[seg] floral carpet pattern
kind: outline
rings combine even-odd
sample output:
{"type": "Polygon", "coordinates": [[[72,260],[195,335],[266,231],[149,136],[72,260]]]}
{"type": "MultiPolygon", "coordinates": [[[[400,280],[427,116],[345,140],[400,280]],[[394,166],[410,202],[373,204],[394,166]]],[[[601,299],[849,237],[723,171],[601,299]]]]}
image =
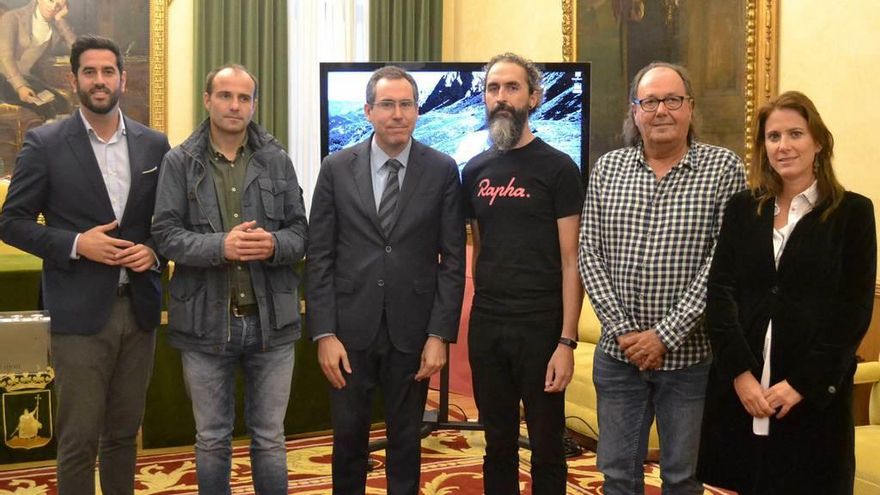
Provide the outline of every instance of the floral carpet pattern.
{"type": "MultiPolygon", "coordinates": [[[[482,493],[482,476],[481,467],[484,445],[482,432],[442,430],[434,432],[422,441],[422,460],[421,495],[466,495],[482,493]]],[[[194,458],[190,448],[171,453],[145,453],[138,458],[135,494],[140,495],[197,495],[194,458]]],[[[331,493],[331,436],[321,436],[288,441],[289,494],[324,495],[331,493]]],[[[46,467],[0,471],[0,495],[50,495],[56,493],[54,465],[46,467]]],[[[595,454],[589,452],[567,460],[569,468],[567,494],[602,494],[602,475],[597,471],[595,454]]],[[[232,471],[232,495],[253,495],[247,445],[234,447],[232,471]]],[[[368,475],[367,494],[385,494],[384,451],[377,451],[371,456],[380,464],[368,475]]],[[[659,467],[653,464],[645,464],[646,494],[660,495],[659,467]]],[[[532,493],[527,474],[529,470],[529,452],[521,449],[520,483],[521,493],[532,493]]],[[[732,493],[707,487],[705,494],[720,495],[732,493]]],[[[380,429],[372,434],[377,438],[383,436],[380,429]]]]}

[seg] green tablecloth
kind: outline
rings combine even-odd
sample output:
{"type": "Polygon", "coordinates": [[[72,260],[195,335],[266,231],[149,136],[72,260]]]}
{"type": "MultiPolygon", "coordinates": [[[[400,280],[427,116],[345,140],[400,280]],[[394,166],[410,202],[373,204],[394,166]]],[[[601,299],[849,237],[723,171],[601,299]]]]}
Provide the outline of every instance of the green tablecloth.
{"type": "Polygon", "coordinates": [[[0,251],[0,311],[21,311],[38,309],[42,262],[39,258],[22,252],[8,246],[4,245],[0,251]]]}

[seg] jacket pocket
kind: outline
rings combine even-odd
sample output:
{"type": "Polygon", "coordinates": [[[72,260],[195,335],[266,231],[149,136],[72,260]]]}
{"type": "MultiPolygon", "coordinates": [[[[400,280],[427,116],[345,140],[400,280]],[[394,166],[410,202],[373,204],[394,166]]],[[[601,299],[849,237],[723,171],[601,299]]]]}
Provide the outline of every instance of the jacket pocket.
{"type": "Polygon", "coordinates": [[[284,219],[284,194],[287,188],[287,181],[282,179],[258,178],[258,184],[260,191],[260,196],[266,216],[271,220],[282,222],[284,219]]]}
{"type": "Polygon", "coordinates": [[[269,292],[268,296],[271,300],[274,320],[274,329],[279,330],[299,322],[300,318],[299,311],[299,301],[297,288],[299,283],[299,277],[290,266],[267,268],[264,272],[269,282],[268,286],[269,292]]]}
{"type": "Polygon", "coordinates": [[[178,283],[174,284],[173,276],[169,289],[168,314],[169,328],[179,332],[200,337],[204,336],[207,323],[204,317],[206,310],[206,284],[201,284],[191,289],[187,285],[186,280],[182,280],[178,283]]]}
{"type": "Polygon", "coordinates": [[[294,324],[298,324],[300,320],[299,307],[297,292],[292,290],[285,292],[273,292],[271,295],[275,320],[275,330],[280,330],[294,324]]]}

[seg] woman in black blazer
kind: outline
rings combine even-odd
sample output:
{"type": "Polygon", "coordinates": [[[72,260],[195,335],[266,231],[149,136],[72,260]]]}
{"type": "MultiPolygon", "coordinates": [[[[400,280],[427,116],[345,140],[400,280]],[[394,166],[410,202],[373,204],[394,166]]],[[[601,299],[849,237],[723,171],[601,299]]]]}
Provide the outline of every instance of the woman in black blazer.
{"type": "Polygon", "coordinates": [[[750,167],[750,188],[734,195],[728,203],[709,276],[706,317],[713,358],[705,406],[699,474],[703,482],[737,490],[741,494],[817,493],[825,495],[852,494],[854,472],[853,429],[851,406],[855,351],[870,322],[876,274],[876,242],[873,206],[869,199],[841,188],[832,170],[833,138],[810,99],[798,92],[787,92],[760,108],[754,141],[755,157],[750,167]]]}

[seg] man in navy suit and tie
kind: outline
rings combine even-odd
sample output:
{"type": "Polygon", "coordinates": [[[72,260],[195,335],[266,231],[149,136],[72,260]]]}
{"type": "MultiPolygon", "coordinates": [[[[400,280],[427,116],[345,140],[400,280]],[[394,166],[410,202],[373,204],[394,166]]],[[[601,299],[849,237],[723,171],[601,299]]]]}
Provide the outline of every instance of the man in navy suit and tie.
{"type": "Polygon", "coordinates": [[[365,490],[372,395],[377,386],[382,388],[388,441],[386,466],[389,494],[418,494],[420,467],[420,432],[429,378],[446,363],[446,343],[456,340],[464,287],[465,237],[458,168],[451,158],[411,139],[418,114],[418,88],[412,76],[400,68],[388,66],[375,71],[368,82],[364,110],[375,131],[369,139],[324,159],[313,196],[306,286],[308,329],[318,343],[318,361],[330,384],[334,441],[332,466],[334,494],[363,494],[365,490]]]}
{"type": "Polygon", "coordinates": [[[63,495],[86,495],[95,493],[95,460],[99,456],[101,489],[104,494],[133,494],[137,433],[142,421],[146,392],[152,369],[156,327],[160,318],[160,262],[149,234],[159,167],[169,146],[166,137],[126,117],[119,108],[119,98],[125,90],[126,75],[120,50],[112,40],[91,35],[78,37],[71,47],[69,80],[82,105],[69,118],[28,131],[0,218],[0,239],[43,259],[43,299],[51,318],[51,360],[56,372],[58,407],[56,418],[58,494],[63,495]],[[45,226],[36,222],[38,214],[43,213],[45,226]]]}

